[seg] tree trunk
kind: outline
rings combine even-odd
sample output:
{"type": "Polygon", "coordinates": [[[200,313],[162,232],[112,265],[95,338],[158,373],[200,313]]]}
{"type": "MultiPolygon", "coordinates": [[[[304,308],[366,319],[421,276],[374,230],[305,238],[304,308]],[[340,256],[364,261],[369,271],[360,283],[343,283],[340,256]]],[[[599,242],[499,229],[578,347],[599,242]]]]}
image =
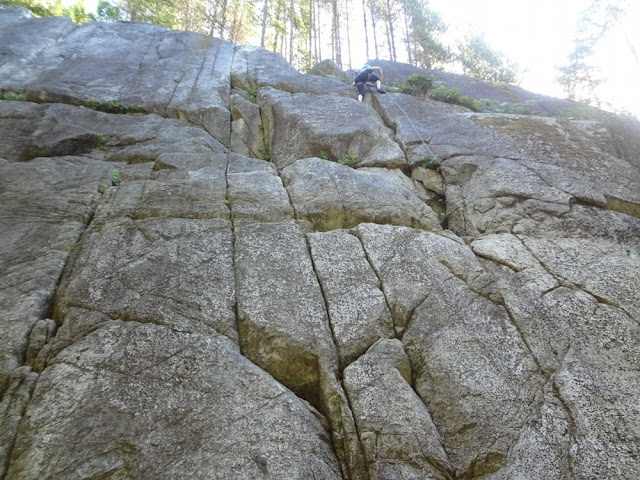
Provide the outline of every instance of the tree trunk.
{"type": "Polygon", "coordinates": [[[391,51],[391,42],[390,31],[389,27],[390,21],[388,14],[384,16],[384,21],[385,31],[387,42],[387,46],[388,54],[387,58],[393,60],[392,54],[391,51]]]}
{"type": "Polygon", "coordinates": [[[378,59],[379,57],[378,46],[376,28],[376,24],[375,20],[376,16],[375,13],[375,9],[372,1],[370,0],[370,7],[372,23],[373,32],[374,40],[375,58],[378,59]]]}
{"type": "Polygon", "coordinates": [[[317,17],[316,26],[316,37],[318,50],[317,53],[317,61],[319,62],[322,58],[322,39],[320,30],[321,24],[320,15],[321,7],[322,5],[318,2],[316,5],[316,13],[317,17]]]}
{"type": "Polygon", "coordinates": [[[403,16],[404,14],[405,32],[405,40],[408,58],[408,63],[414,65],[411,44],[410,35],[407,12],[407,4],[406,0],[405,0],[404,5],[404,9],[403,16]]]}
{"type": "Polygon", "coordinates": [[[290,26],[289,49],[289,61],[293,66],[294,54],[294,41],[295,19],[295,9],[294,0],[290,0],[290,26]]]}
{"type": "Polygon", "coordinates": [[[220,39],[224,40],[224,33],[226,24],[227,8],[227,0],[223,0],[222,5],[222,9],[220,21],[220,39]]]}
{"type": "Polygon", "coordinates": [[[364,25],[365,43],[366,45],[366,59],[364,60],[368,61],[370,55],[369,52],[369,43],[367,27],[366,10],[365,0],[362,0],[363,13],[364,25]]]}
{"type": "Polygon", "coordinates": [[[346,16],[347,43],[348,51],[348,62],[349,68],[352,68],[351,44],[350,40],[349,15],[349,6],[347,3],[345,12],[346,16]]]}
{"type": "Polygon", "coordinates": [[[387,0],[388,20],[390,35],[391,44],[390,45],[391,53],[391,57],[392,61],[397,61],[395,42],[395,36],[393,26],[393,14],[391,5],[390,0],[387,0]]]}
{"type": "Polygon", "coordinates": [[[332,35],[333,39],[332,43],[334,50],[333,55],[336,62],[341,69],[342,67],[341,47],[340,34],[340,25],[339,4],[338,0],[332,0],[333,16],[333,22],[332,35]]]}
{"type": "Polygon", "coordinates": [[[264,0],[264,4],[262,16],[262,23],[261,42],[260,44],[264,49],[265,45],[265,36],[266,32],[267,20],[268,6],[269,2],[268,0],[264,0]]]}

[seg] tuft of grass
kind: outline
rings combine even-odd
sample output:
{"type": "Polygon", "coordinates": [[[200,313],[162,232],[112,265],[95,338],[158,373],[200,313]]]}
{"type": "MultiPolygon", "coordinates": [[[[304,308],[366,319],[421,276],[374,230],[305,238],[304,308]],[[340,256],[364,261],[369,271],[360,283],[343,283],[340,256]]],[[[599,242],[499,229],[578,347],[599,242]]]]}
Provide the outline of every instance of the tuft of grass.
{"type": "Polygon", "coordinates": [[[19,90],[21,91],[12,91],[0,92],[0,100],[15,101],[26,101],[27,99],[26,95],[23,91],[19,90]]]}
{"type": "Polygon", "coordinates": [[[442,164],[442,160],[437,156],[429,156],[424,159],[424,167],[429,169],[438,170],[442,164]]]}
{"type": "Polygon", "coordinates": [[[100,150],[106,150],[106,146],[107,140],[105,135],[101,133],[96,133],[97,143],[96,148],[100,150]]]}
{"type": "Polygon", "coordinates": [[[344,156],[339,159],[338,158],[338,163],[343,165],[352,166],[356,164],[357,163],[357,159],[356,155],[352,154],[345,154],[344,156]]]}
{"type": "Polygon", "coordinates": [[[430,94],[431,98],[438,101],[464,106],[475,111],[480,111],[480,106],[477,100],[464,95],[455,87],[448,89],[443,85],[441,85],[430,94]]]}
{"type": "Polygon", "coordinates": [[[439,217],[440,223],[443,229],[447,229],[448,227],[449,219],[449,215],[445,212],[440,212],[440,216],[439,217]]]}
{"type": "Polygon", "coordinates": [[[118,186],[124,183],[121,178],[121,177],[120,173],[118,169],[113,169],[112,172],[111,176],[112,182],[112,186],[118,186]]]}
{"type": "Polygon", "coordinates": [[[260,147],[258,150],[258,154],[259,153],[262,160],[270,161],[270,158],[271,160],[269,147],[265,145],[264,147],[260,147]]]}

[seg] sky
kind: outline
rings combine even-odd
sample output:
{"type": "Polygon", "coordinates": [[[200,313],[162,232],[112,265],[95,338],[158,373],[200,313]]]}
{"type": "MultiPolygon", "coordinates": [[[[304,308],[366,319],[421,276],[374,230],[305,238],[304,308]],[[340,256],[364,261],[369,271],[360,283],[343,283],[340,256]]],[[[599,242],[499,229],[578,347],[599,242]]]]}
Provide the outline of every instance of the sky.
{"type": "MultiPolygon", "coordinates": [[[[573,39],[580,13],[594,0],[429,0],[429,7],[438,13],[449,26],[448,37],[452,43],[470,33],[483,34],[486,41],[493,49],[501,52],[518,64],[523,71],[520,86],[533,92],[562,98],[566,95],[554,81],[558,74],[557,67],[568,63],[568,56],[574,48],[573,39]]],[[[608,84],[602,89],[601,98],[619,111],[628,111],[640,118],[640,12],[640,1],[630,0],[627,14],[601,43],[596,61],[608,79],[608,84]],[[637,56],[632,53],[634,48],[637,56]]],[[[357,67],[361,60],[366,61],[366,54],[356,48],[358,42],[351,42],[356,45],[352,50],[353,67],[357,67]]],[[[86,11],[95,12],[97,0],[85,0],[86,11]]],[[[356,9],[353,16],[362,15],[356,9]]]]}
{"type": "MultiPolygon", "coordinates": [[[[574,48],[573,39],[580,14],[593,0],[429,0],[431,8],[440,13],[444,21],[450,25],[450,35],[464,36],[465,32],[471,31],[482,34],[492,48],[501,52],[514,61],[524,70],[520,86],[534,92],[563,98],[565,94],[554,81],[558,74],[557,67],[568,63],[568,56],[574,48]]],[[[626,110],[640,117],[640,64],[629,45],[640,55],[640,2],[631,0],[627,14],[601,43],[596,61],[609,81],[601,96],[618,110],[626,110]]]]}

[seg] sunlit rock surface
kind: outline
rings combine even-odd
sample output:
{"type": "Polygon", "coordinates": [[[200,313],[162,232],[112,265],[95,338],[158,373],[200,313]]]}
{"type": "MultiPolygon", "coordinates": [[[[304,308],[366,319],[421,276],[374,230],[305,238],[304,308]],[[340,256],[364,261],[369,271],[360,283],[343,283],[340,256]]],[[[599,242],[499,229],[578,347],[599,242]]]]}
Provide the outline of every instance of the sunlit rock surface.
{"type": "Polygon", "coordinates": [[[530,115],[482,114],[460,107],[391,92],[356,102],[356,93],[330,65],[304,76],[272,52],[150,25],[127,23],[72,24],[67,18],[34,18],[22,9],[0,9],[0,90],[24,94],[26,100],[0,102],[0,479],[112,478],[381,479],[640,479],[640,174],[632,140],[622,138],[609,123],[530,115]],[[426,162],[434,154],[442,160],[439,166],[426,162]]]}

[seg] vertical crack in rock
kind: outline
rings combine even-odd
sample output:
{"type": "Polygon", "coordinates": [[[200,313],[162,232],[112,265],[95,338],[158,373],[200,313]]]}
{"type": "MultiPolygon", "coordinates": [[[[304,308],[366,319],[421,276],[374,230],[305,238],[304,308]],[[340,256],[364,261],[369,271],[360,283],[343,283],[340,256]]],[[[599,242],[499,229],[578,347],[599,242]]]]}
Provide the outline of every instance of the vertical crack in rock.
{"type": "MultiPolygon", "coordinates": [[[[289,201],[289,203],[293,212],[293,218],[296,220],[300,220],[297,213],[296,208],[286,183],[282,176],[282,173],[280,169],[277,169],[277,171],[278,175],[287,194],[289,201]]],[[[310,251],[309,249],[309,254],[311,258],[311,256],[310,251]]]]}
{"type": "Polygon", "coordinates": [[[248,358],[326,415],[331,426],[333,442],[345,476],[354,479],[363,478],[364,466],[352,415],[337,376],[337,356],[322,291],[313,267],[304,233],[296,223],[291,221],[259,222],[244,219],[236,223],[236,263],[239,297],[239,321],[240,335],[247,339],[245,353],[248,358]]]}
{"type": "MultiPolygon", "coordinates": [[[[102,199],[105,183],[111,179],[110,171],[101,166],[94,174],[95,192],[85,191],[84,202],[79,200],[76,218],[65,218],[64,212],[57,212],[63,222],[67,221],[67,227],[75,232],[63,232],[63,227],[57,234],[61,237],[67,237],[59,253],[64,253],[64,263],[55,269],[55,281],[39,309],[39,318],[32,324],[26,337],[26,342],[14,367],[2,365],[2,377],[0,411],[0,478],[4,478],[15,443],[16,436],[40,374],[46,365],[46,358],[50,344],[56,334],[57,326],[54,320],[57,292],[65,272],[73,260],[77,247],[93,222],[95,211],[102,199]],[[10,372],[4,371],[7,366],[10,372]]],[[[53,237],[42,239],[53,243],[62,239],[53,237]]],[[[6,332],[8,337],[13,333],[10,328],[6,332]]],[[[26,164],[20,168],[28,169],[31,165],[26,164]]],[[[50,206],[55,213],[55,203],[50,206]]],[[[31,202],[37,203],[38,199],[30,199],[31,202]]],[[[42,200],[46,203],[46,193],[42,200]]],[[[54,274],[51,270],[48,275],[54,274]]]]}
{"type": "Polygon", "coordinates": [[[354,237],[357,238],[361,245],[367,261],[375,275],[378,280],[380,290],[383,294],[387,307],[392,314],[391,318],[392,318],[395,335],[397,339],[402,339],[402,332],[399,331],[396,325],[396,320],[390,305],[388,296],[386,292],[385,287],[380,274],[377,270],[362,239],[358,233],[354,233],[354,237]]]}
{"type": "MultiPolygon", "coordinates": [[[[353,471],[359,467],[361,462],[353,462],[357,459],[350,458],[353,454],[352,450],[353,446],[349,449],[348,445],[353,445],[354,441],[349,435],[355,434],[357,438],[355,442],[358,446],[357,454],[361,455],[361,448],[360,437],[357,431],[357,422],[355,422],[352,408],[345,391],[341,372],[326,372],[326,375],[336,375],[336,383],[335,387],[342,390],[338,396],[346,402],[346,413],[351,417],[353,422],[354,432],[343,431],[335,431],[336,427],[334,417],[339,412],[331,412],[330,403],[327,405],[330,417],[330,422],[332,426],[333,440],[334,449],[338,458],[348,456],[345,463],[346,471],[343,471],[343,476],[351,480],[360,479],[366,480],[368,477],[364,471],[353,471]],[[336,445],[338,438],[342,438],[344,444],[340,446],[336,445]]],[[[307,235],[305,235],[306,244],[313,271],[323,299],[334,350],[337,356],[338,348],[334,328],[330,313],[329,305],[325,290],[318,273],[311,246],[307,235]]],[[[336,418],[344,417],[345,412],[341,412],[336,418]]],[[[344,405],[340,407],[342,411],[344,405]]]]}
{"type": "Polygon", "coordinates": [[[238,303],[238,284],[236,264],[236,237],[234,224],[235,220],[232,209],[232,204],[229,195],[229,168],[230,162],[228,158],[227,159],[225,174],[226,188],[225,203],[229,210],[229,216],[231,224],[232,262],[232,266],[234,274],[233,276],[235,284],[234,293],[235,291],[235,299],[233,309],[235,318],[236,330],[238,333],[238,344],[241,354],[244,354],[246,340],[240,334],[238,303]]]}
{"type": "Polygon", "coordinates": [[[550,380],[553,391],[553,395],[557,398],[569,423],[569,433],[571,440],[572,448],[569,449],[566,460],[569,470],[569,474],[573,477],[574,473],[573,469],[574,457],[571,453],[571,451],[577,444],[578,430],[573,413],[569,404],[562,394],[558,385],[555,380],[555,376],[554,374],[550,380]]]}
{"type": "Polygon", "coordinates": [[[5,478],[18,430],[38,379],[38,374],[34,372],[28,366],[23,366],[15,369],[11,373],[8,389],[3,394],[0,403],[0,479],[5,478]]]}

